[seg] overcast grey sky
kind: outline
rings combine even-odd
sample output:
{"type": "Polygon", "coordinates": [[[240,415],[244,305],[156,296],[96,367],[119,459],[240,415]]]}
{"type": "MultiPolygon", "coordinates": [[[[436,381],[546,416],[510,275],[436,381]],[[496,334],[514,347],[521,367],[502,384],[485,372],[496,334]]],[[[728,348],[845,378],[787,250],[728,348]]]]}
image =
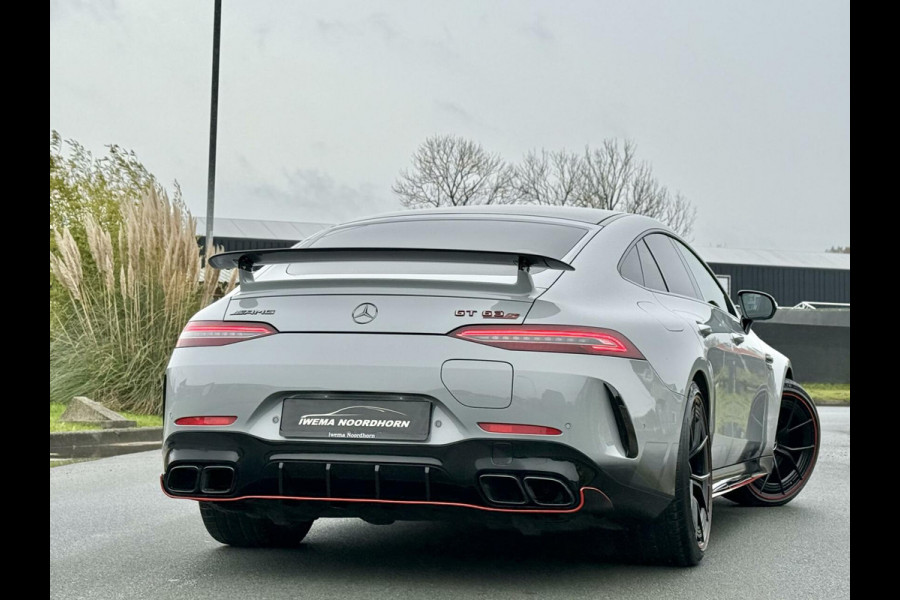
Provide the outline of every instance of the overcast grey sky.
{"type": "MultiPolygon", "coordinates": [[[[606,137],[632,138],[664,184],[685,194],[698,208],[695,244],[819,251],[850,242],[850,3],[816,0],[781,2],[610,2],[254,1],[223,0],[216,216],[334,222],[400,207],[389,188],[420,142],[433,133],[453,133],[471,138],[514,161],[530,148],[579,150],[606,137]]],[[[195,216],[205,212],[213,0],[50,1],[50,127],[100,153],[108,142],[131,148],[166,185],[177,179],[195,216]]]]}

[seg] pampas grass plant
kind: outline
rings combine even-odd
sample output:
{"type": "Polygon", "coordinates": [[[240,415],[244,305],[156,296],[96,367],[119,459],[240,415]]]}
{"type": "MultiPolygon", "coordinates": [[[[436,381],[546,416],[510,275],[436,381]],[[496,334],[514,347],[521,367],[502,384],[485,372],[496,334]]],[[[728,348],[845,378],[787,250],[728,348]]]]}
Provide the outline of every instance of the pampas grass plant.
{"type": "Polygon", "coordinates": [[[146,414],[162,414],[161,382],[166,363],[181,330],[192,314],[210,302],[217,290],[219,271],[203,266],[195,235],[195,221],[180,200],[170,201],[164,191],[150,188],[139,202],[122,203],[122,224],[115,238],[94,219],[89,217],[84,222],[88,251],[97,269],[85,270],[82,264],[82,254],[71,232],[65,228],[55,231],[56,250],[50,254],[50,271],[65,293],[65,309],[52,312],[50,318],[58,320],[51,328],[50,359],[50,402],[67,402],[75,395],[85,395],[114,409],[146,414]]]}

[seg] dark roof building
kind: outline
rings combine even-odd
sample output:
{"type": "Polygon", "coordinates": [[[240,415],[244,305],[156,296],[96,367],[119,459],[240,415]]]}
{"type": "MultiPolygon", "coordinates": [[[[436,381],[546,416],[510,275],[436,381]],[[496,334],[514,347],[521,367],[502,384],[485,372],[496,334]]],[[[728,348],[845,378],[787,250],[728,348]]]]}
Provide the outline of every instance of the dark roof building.
{"type": "MultiPolygon", "coordinates": [[[[331,224],[311,222],[291,222],[285,221],[215,218],[214,229],[215,244],[223,246],[225,251],[232,251],[288,247],[318,232],[331,226],[331,224]]],[[[196,234],[201,247],[205,245],[206,218],[196,218],[196,234]]]]}
{"type": "Polygon", "coordinates": [[[735,300],[738,290],[749,289],[767,292],[773,295],[781,306],[792,306],[805,302],[850,303],[850,254],[720,248],[695,248],[717,275],[728,293],[735,300]]]}

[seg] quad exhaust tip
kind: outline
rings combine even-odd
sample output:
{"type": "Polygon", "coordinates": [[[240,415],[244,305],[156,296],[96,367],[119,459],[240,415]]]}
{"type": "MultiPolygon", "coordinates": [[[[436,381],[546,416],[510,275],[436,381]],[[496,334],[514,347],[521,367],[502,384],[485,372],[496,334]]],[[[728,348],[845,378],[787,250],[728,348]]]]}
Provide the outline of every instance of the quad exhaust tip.
{"type": "Polygon", "coordinates": [[[557,507],[571,506],[575,502],[575,498],[570,488],[563,482],[557,478],[537,475],[529,475],[522,477],[510,474],[499,474],[494,473],[480,475],[479,481],[485,495],[491,503],[503,505],[522,505],[530,502],[538,506],[557,507]]]}
{"type": "Polygon", "coordinates": [[[235,471],[233,467],[224,465],[213,465],[202,467],[194,465],[178,465],[169,469],[165,481],[166,488],[173,493],[187,494],[199,492],[205,494],[216,495],[229,493],[233,489],[235,480],[235,471]]]}
{"type": "Polygon", "coordinates": [[[574,497],[569,487],[559,480],[554,478],[539,476],[526,476],[524,479],[524,486],[531,500],[536,504],[542,506],[552,506],[557,507],[568,506],[574,503],[574,497]]]}
{"type": "Polygon", "coordinates": [[[178,493],[192,493],[197,491],[200,474],[200,468],[193,465],[181,465],[170,468],[166,476],[166,486],[170,491],[178,493]]]}
{"type": "Polygon", "coordinates": [[[485,495],[489,501],[496,504],[511,505],[521,505],[526,503],[527,499],[525,493],[519,480],[516,476],[505,474],[484,474],[479,477],[480,484],[485,495]]]}
{"type": "Polygon", "coordinates": [[[200,488],[202,493],[207,494],[225,494],[231,491],[234,485],[235,471],[233,467],[229,466],[207,466],[202,471],[200,478],[200,488]]]}

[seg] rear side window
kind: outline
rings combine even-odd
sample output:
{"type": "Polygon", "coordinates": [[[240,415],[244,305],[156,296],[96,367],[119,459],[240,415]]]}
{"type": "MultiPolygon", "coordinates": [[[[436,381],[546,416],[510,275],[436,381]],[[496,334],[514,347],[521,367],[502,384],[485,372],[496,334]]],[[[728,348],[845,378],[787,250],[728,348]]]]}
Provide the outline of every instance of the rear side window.
{"type": "Polygon", "coordinates": [[[676,240],[674,244],[680,252],[692,273],[703,295],[703,299],[708,303],[734,315],[734,311],[716,279],[696,255],[687,247],[676,240]]]}
{"type": "Polygon", "coordinates": [[[669,291],[673,293],[694,298],[699,298],[695,290],[689,274],[673,243],[671,238],[662,234],[653,234],[646,236],[645,240],[661,270],[669,291]]]}
{"type": "Polygon", "coordinates": [[[644,285],[651,289],[666,292],[668,289],[658,266],[655,260],[643,240],[641,240],[634,246],[637,248],[644,277],[644,285]]]}
{"type": "Polygon", "coordinates": [[[638,254],[637,245],[627,253],[622,262],[620,272],[623,277],[631,281],[640,285],[644,285],[644,279],[638,254]]]}
{"type": "Polygon", "coordinates": [[[474,219],[405,219],[396,221],[369,223],[335,230],[314,241],[310,246],[316,248],[339,247],[418,248],[479,250],[484,251],[523,252],[562,259],[589,230],[581,227],[530,221],[474,219]]]}
{"type": "MultiPolygon", "coordinates": [[[[591,229],[583,226],[511,219],[409,218],[399,220],[362,223],[336,229],[304,243],[301,247],[318,248],[397,248],[466,250],[527,253],[563,259],[591,229]]],[[[286,276],[299,279],[334,280],[363,277],[369,280],[394,280],[457,281],[511,284],[517,282],[517,270],[512,262],[508,265],[489,265],[473,263],[450,263],[415,261],[350,261],[290,263],[280,271],[275,266],[259,277],[276,279],[286,276]]],[[[546,289],[562,275],[560,271],[535,266],[530,271],[536,287],[546,289]]]]}

